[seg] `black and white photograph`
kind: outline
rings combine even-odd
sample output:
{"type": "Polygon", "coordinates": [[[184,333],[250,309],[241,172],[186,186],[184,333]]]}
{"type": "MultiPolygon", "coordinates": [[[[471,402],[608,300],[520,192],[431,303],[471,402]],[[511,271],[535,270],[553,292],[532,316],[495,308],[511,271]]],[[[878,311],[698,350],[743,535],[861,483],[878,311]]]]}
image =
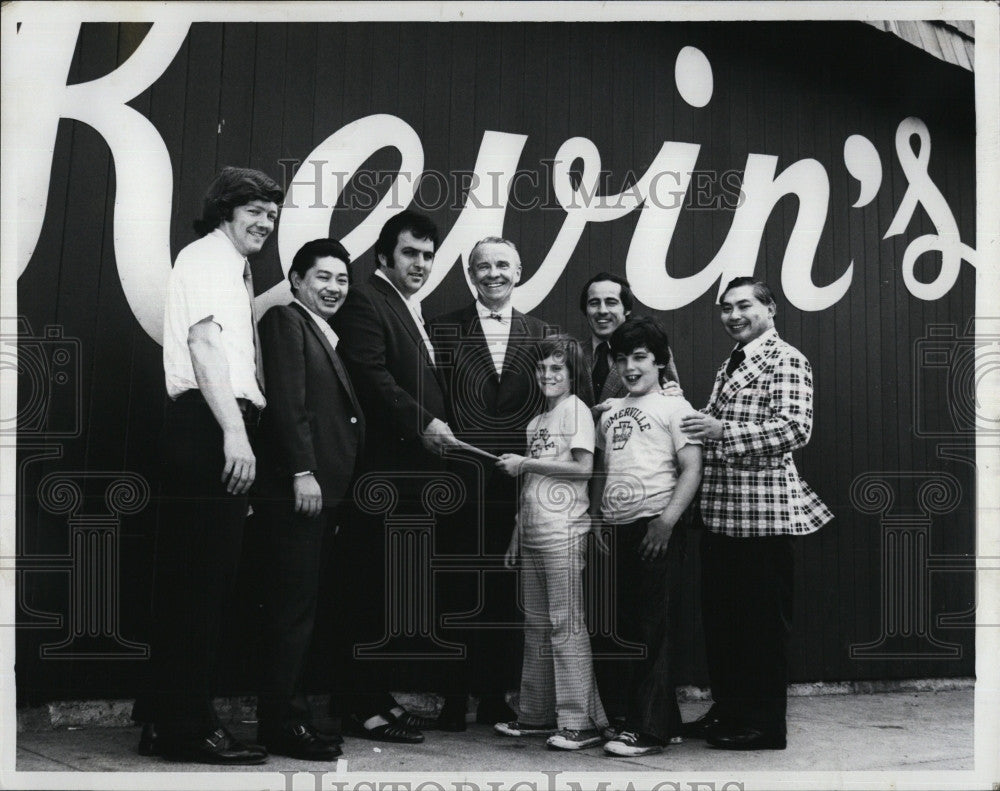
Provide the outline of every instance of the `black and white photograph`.
{"type": "Polygon", "coordinates": [[[1000,221],[1000,6],[995,2],[236,2],[14,2],[0,5],[0,168],[0,789],[224,788],[325,791],[745,791],[784,788],[996,790],[1000,785],[1000,221]]]}

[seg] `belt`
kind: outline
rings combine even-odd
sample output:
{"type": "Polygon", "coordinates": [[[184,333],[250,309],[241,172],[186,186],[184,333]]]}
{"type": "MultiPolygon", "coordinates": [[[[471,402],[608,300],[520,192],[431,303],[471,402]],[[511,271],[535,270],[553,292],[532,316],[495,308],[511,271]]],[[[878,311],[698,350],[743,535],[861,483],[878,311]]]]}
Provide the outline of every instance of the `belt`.
{"type": "MultiPolygon", "coordinates": [[[[257,427],[260,422],[263,410],[254,405],[249,399],[243,398],[237,398],[236,401],[239,408],[245,425],[249,427],[257,427]]],[[[175,402],[198,402],[206,407],[208,406],[201,391],[197,388],[193,388],[185,391],[178,396],[175,402]]]]}
{"type": "Polygon", "coordinates": [[[237,402],[243,417],[244,423],[249,426],[256,427],[259,425],[263,411],[250,401],[244,398],[236,398],[237,402]]]}

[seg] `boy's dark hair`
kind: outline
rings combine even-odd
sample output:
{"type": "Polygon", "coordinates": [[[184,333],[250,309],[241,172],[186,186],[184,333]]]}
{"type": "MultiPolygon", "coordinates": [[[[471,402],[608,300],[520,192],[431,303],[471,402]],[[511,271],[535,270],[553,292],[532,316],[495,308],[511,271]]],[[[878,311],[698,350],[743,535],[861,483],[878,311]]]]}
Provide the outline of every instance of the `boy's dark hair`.
{"type": "Polygon", "coordinates": [[[348,284],[352,282],[350,262],[350,255],[339,240],[331,238],[322,238],[307,242],[296,252],[288,273],[289,282],[291,282],[292,274],[296,272],[302,279],[320,258],[331,257],[344,261],[347,265],[348,284]]]}
{"type": "Polygon", "coordinates": [[[726,286],[719,298],[720,306],[726,294],[732,289],[744,286],[752,286],[755,298],[763,304],[768,305],[776,305],[775,297],[769,285],[765,282],[751,277],[743,276],[732,279],[726,286]]]}
{"type": "Polygon", "coordinates": [[[645,347],[653,356],[656,363],[663,365],[659,377],[662,384],[666,379],[666,368],[671,358],[667,333],[656,320],[650,317],[627,318],[612,334],[609,339],[609,346],[613,356],[629,354],[639,347],[645,347]]]}
{"type": "Polygon", "coordinates": [[[592,388],[587,366],[580,342],[566,334],[554,334],[546,337],[538,344],[538,362],[552,356],[563,359],[567,367],[570,385],[570,393],[577,396],[589,407],[593,406],[592,388]]]}
{"type": "Polygon", "coordinates": [[[279,204],[283,201],[284,191],[275,181],[261,171],[255,169],[226,166],[219,173],[208,188],[204,198],[202,216],[193,222],[194,229],[200,236],[204,236],[219,226],[222,222],[232,220],[234,209],[257,200],[279,204]]]}
{"type": "Polygon", "coordinates": [[[594,283],[607,281],[615,283],[620,286],[620,298],[626,315],[631,312],[634,306],[634,297],[628,280],[618,275],[606,272],[600,272],[589,279],[584,285],[580,295],[580,311],[585,314],[587,304],[589,287],[594,283]]]}
{"type": "Polygon", "coordinates": [[[433,244],[436,252],[439,242],[437,225],[428,217],[411,210],[405,210],[390,218],[383,226],[374,247],[376,258],[376,263],[380,263],[379,255],[386,257],[386,265],[390,268],[394,267],[393,253],[401,233],[408,231],[417,239],[429,239],[433,244]]]}

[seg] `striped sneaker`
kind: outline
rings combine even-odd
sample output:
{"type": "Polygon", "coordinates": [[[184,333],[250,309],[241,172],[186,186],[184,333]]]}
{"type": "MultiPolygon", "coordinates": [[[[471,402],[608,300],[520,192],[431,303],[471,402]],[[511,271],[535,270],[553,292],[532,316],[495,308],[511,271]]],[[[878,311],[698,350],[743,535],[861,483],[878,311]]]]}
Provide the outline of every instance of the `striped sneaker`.
{"type": "Polygon", "coordinates": [[[509,736],[544,735],[553,734],[557,729],[555,725],[537,725],[524,723],[516,720],[507,722],[499,722],[495,723],[494,728],[498,733],[509,736]]]}
{"type": "Polygon", "coordinates": [[[546,744],[551,748],[563,750],[577,750],[595,746],[603,741],[602,736],[596,728],[582,730],[562,729],[547,739],[546,744]]]}

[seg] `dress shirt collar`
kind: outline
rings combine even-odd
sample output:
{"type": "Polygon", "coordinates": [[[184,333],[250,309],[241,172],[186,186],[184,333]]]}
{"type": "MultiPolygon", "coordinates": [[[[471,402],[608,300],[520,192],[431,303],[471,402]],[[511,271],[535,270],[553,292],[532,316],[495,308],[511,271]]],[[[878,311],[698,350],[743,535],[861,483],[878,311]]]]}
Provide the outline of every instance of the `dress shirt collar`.
{"type": "MultiPolygon", "coordinates": [[[[760,349],[761,346],[772,336],[777,337],[777,330],[773,327],[767,330],[755,339],[742,347],[747,359],[760,349]]],[[[742,348],[737,344],[734,349],[742,348]]]]}
{"type": "Polygon", "coordinates": [[[512,313],[513,309],[510,300],[500,310],[494,310],[487,307],[477,299],[475,303],[477,312],[482,325],[487,321],[497,321],[491,317],[495,315],[499,315],[501,324],[509,325],[512,320],[512,313]]]}
{"type": "Polygon", "coordinates": [[[242,275],[244,271],[244,267],[248,265],[248,259],[238,251],[230,238],[218,227],[210,231],[209,235],[218,240],[225,245],[232,251],[234,262],[239,260],[240,268],[240,274],[242,275]]]}
{"type": "Polygon", "coordinates": [[[296,297],[293,297],[293,301],[306,310],[307,314],[313,319],[330,342],[332,347],[336,348],[339,341],[339,337],[327,321],[312,310],[300,300],[296,297]]]}

